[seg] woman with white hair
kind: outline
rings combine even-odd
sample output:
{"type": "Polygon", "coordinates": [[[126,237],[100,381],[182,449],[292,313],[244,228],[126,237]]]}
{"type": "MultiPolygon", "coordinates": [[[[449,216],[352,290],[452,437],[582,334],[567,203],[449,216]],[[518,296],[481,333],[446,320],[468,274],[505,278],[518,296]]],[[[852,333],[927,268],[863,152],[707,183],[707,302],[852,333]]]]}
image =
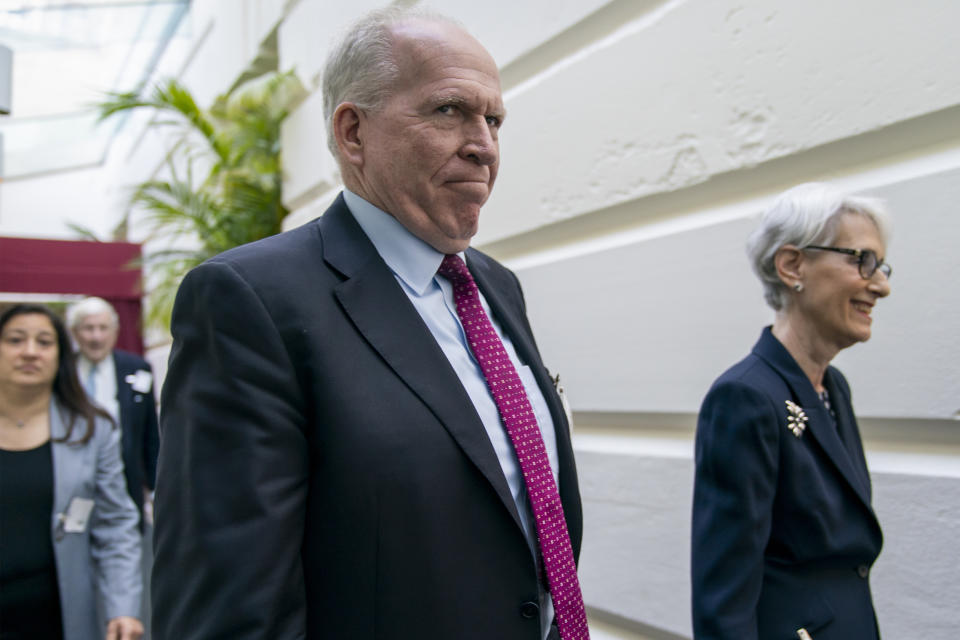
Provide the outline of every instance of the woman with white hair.
{"type": "Polygon", "coordinates": [[[873,306],[890,292],[891,267],[884,261],[888,234],[885,209],[877,199],[847,196],[823,184],[810,183],[788,190],[765,212],[760,225],[748,240],[747,252],[764,288],[766,301],[776,312],[773,326],[765,328],[750,354],[719,377],[705,398],[698,417],[692,532],[692,601],[695,639],[727,639],[876,640],[879,635],[869,584],[870,569],[882,546],[882,532],[871,505],[871,486],[847,380],[829,363],[839,351],[870,338],[873,306]]]}

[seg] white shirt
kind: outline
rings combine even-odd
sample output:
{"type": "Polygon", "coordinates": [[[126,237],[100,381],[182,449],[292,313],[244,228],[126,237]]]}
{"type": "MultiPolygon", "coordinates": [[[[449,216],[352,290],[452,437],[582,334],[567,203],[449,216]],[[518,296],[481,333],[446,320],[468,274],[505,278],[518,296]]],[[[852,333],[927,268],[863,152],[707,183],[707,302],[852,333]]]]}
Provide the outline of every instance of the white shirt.
{"type": "MultiPolygon", "coordinates": [[[[116,370],[113,356],[110,354],[98,363],[94,377],[95,393],[91,400],[108,412],[119,425],[119,406],[117,396],[117,383],[116,370]]],[[[82,354],[78,354],[77,361],[78,374],[82,386],[86,389],[93,363],[82,354]]]]}

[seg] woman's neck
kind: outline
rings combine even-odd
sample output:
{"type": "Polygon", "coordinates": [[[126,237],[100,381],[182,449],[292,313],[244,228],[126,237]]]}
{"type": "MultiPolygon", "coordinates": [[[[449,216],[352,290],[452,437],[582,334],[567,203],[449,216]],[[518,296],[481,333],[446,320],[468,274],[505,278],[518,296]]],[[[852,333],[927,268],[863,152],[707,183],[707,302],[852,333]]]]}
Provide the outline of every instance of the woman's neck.
{"type": "Polygon", "coordinates": [[[772,333],[784,346],[790,354],[794,358],[817,392],[824,391],[823,380],[826,369],[839,350],[825,341],[820,339],[814,327],[810,326],[803,318],[785,311],[779,311],[772,327],[772,333]]]}
{"type": "Polygon", "coordinates": [[[29,387],[5,385],[0,385],[0,415],[16,424],[22,423],[38,415],[48,412],[52,392],[48,385],[29,387]]]}
{"type": "Polygon", "coordinates": [[[0,385],[0,438],[0,449],[11,451],[29,450],[38,447],[50,439],[51,435],[49,407],[52,392],[49,386],[25,388],[18,386],[12,388],[8,385],[0,385]]]}

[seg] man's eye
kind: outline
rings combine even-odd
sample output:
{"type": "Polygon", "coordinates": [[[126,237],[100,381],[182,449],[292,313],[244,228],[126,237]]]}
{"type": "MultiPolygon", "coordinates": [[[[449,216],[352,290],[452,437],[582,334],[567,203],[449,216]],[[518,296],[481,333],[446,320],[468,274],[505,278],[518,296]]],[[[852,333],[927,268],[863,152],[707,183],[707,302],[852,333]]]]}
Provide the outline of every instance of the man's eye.
{"type": "Polygon", "coordinates": [[[438,107],[437,111],[444,114],[449,114],[453,113],[456,108],[455,105],[446,104],[448,105],[442,105],[438,107]]]}
{"type": "Polygon", "coordinates": [[[486,121],[488,125],[495,128],[499,127],[501,123],[501,119],[496,116],[486,116],[486,121]]]}

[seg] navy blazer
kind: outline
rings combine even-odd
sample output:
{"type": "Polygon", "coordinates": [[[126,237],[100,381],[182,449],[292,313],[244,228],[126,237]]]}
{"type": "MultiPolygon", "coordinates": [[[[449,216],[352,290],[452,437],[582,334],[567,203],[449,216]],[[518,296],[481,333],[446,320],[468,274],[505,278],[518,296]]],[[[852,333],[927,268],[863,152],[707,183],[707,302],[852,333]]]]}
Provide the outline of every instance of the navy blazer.
{"type": "MultiPolygon", "coordinates": [[[[155,561],[152,580],[153,640],[250,639],[422,640],[426,638],[478,638],[504,640],[540,640],[537,569],[498,459],[476,410],[443,351],[340,197],[321,218],[296,229],[224,253],[188,273],[178,293],[172,320],[173,345],[162,395],[161,444],[156,495],[155,561]]],[[[559,490],[575,554],[579,552],[582,529],[581,506],[568,425],[559,398],[538,353],[527,319],[519,283],[512,273],[478,251],[467,250],[467,264],[496,317],[536,379],[554,420],[559,458],[559,490]]]]}
{"type": "Polygon", "coordinates": [[[144,359],[132,353],[116,349],[113,354],[115,368],[124,471],[128,491],[142,517],[143,488],[154,490],[159,447],[159,430],[152,378],[152,368],[144,359]],[[140,379],[147,380],[146,375],[133,383],[134,378],[140,370],[149,374],[149,387],[140,385],[140,379]]]}
{"type": "Polygon", "coordinates": [[[869,585],[869,571],[882,546],[881,529],[871,506],[871,485],[846,380],[836,368],[828,367],[824,380],[838,422],[836,427],[805,373],[767,327],[750,355],[720,376],[706,396],[699,415],[696,441],[692,539],[692,601],[695,638],[707,640],[796,639],[802,627],[816,640],[874,640],[879,637],[869,585]],[[800,436],[794,434],[787,417],[798,412],[788,408],[786,400],[797,404],[807,418],[800,436]]]}

